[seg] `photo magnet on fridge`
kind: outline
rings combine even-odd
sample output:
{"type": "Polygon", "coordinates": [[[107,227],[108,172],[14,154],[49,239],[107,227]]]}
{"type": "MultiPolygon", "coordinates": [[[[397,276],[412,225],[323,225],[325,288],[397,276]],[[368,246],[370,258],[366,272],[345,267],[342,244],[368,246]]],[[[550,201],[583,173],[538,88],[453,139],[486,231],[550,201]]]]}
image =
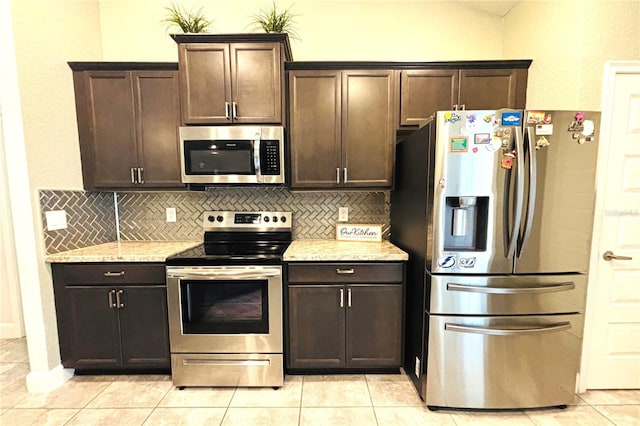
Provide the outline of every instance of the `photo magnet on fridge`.
{"type": "Polygon", "coordinates": [[[465,136],[459,136],[455,137],[451,137],[450,140],[450,152],[464,152],[468,151],[468,138],[465,136]]]}

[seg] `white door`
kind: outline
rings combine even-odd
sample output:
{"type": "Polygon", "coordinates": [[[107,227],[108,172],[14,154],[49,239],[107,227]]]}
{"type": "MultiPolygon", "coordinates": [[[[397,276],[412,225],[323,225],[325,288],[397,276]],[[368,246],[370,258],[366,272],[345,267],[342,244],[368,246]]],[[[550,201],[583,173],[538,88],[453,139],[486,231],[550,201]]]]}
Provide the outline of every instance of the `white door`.
{"type": "Polygon", "coordinates": [[[609,389],[640,388],[640,62],[613,63],[606,65],[603,90],[602,127],[598,165],[596,212],[592,250],[583,361],[586,365],[586,376],[580,386],[589,389],[609,389]],[[603,259],[608,251],[612,253],[608,260],[603,259]]]}

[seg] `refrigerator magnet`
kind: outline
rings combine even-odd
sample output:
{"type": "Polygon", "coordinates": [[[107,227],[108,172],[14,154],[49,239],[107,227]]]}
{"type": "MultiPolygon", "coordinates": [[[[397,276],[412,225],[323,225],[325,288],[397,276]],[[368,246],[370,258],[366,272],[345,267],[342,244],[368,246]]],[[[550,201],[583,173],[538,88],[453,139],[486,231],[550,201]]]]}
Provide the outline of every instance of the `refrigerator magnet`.
{"type": "Polygon", "coordinates": [[[512,152],[505,153],[501,161],[501,167],[508,170],[511,169],[515,160],[516,155],[516,151],[510,151],[512,152]]]}
{"type": "Polygon", "coordinates": [[[552,135],[553,133],[553,124],[537,124],[535,128],[535,134],[539,136],[542,135],[552,135]]]}
{"type": "Polygon", "coordinates": [[[550,143],[546,137],[545,136],[541,136],[537,139],[536,143],[536,147],[535,145],[536,150],[538,150],[544,147],[547,147],[550,143]]]}
{"type": "Polygon", "coordinates": [[[478,133],[474,135],[474,144],[479,145],[479,144],[483,145],[488,144],[491,142],[491,134],[489,133],[478,133]]]}
{"type": "Polygon", "coordinates": [[[464,152],[468,151],[468,138],[465,136],[459,136],[455,137],[451,137],[450,140],[450,152],[464,152]]]}

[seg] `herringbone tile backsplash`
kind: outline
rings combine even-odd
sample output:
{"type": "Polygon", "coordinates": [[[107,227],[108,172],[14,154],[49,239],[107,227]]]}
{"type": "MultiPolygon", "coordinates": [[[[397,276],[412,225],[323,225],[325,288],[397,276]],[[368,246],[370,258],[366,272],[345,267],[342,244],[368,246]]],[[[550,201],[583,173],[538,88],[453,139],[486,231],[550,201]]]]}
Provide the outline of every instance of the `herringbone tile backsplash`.
{"type": "Polygon", "coordinates": [[[114,195],[110,192],[59,191],[39,190],[40,210],[43,226],[44,242],[47,254],[51,254],[59,252],[117,240],[114,205],[114,195]],[[65,210],[67,215],[67,229],[48,231],[45,216],[45,211],[65,210]]]}
{"type": "MultiPolygon", "coordinates": [[[[226,210],[249,211],[257,210],[288,211],[293,212],[294,239],[334,239],[335,227],[338,217],[338,207],[349,207],[349,223],[383,224],[383,238],[388,239],[390,219],[389,192],[291,192],[284,188],[262,187],[257,188],[216,188],[201,192],[128,192],[116,194],[117,200],[120,235],[120,240],[199,240],[203,238],[202,224],[203,212],[209,210],[226,210]],[[176,223],[166,223],[166,207],[176,207],[176,223]]],[[[103,193],[76,191],[40,191],[41,210],[44,223],[44,212],[50,210],[67,210],[69,228],[57,231],[43,231],[48,254],[110,241],[117,240],[113,193],[103,193]]]]}

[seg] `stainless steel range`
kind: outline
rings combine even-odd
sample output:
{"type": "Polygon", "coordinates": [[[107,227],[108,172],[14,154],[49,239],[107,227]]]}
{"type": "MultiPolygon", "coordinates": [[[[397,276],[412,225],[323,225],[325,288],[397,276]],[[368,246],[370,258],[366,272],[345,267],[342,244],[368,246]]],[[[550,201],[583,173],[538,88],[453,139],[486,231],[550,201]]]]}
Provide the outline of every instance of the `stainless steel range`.
{"type": "Polygon", "coordinates": [[[167,281],[170,340],[173,382],[175,386],[262,386],[279,387],[283,385],[284,373],[283,364],[282,297],[283,292],[282,273],[282,255],[292,240],[292,212],[233,212],[211,211],[203,216],[204,244],[167,258],[167,281]]]}

